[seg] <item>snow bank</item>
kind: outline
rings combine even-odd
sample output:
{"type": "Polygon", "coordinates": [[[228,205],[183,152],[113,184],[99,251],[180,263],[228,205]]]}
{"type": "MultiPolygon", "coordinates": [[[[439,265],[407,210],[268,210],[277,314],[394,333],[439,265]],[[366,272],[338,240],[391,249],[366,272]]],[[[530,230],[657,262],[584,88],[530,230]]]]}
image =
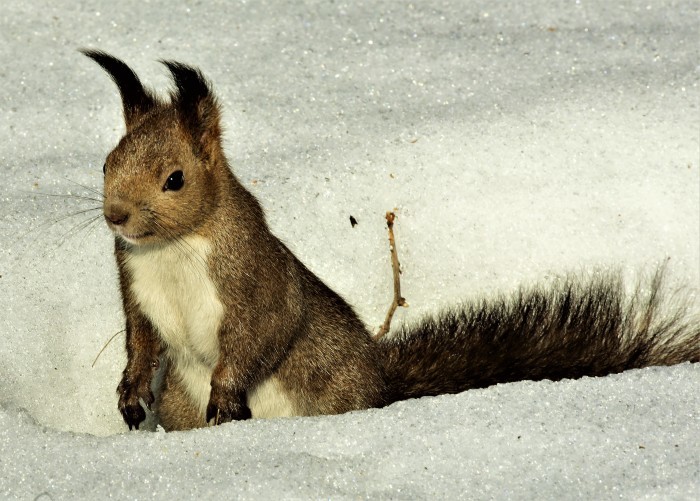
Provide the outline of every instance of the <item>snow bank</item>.
{"type": "Polygon", "coordinates": [[[240,180],[262,200],[272,226],[308,266],[354,305],[368,325],[379,325],[389,301],[391,280],[383,213],[398,208],[397,238],[404,271],[402,287],[410,305],[395,321],[411,319],[467,296],[512,290],[519,284],[595,267],[621,267],[630,278],[669,258],[675,282],[696,297],[700,278],[697,2],[486,2],[228,2],[224,3],[92,2],[89,8],[62,1],[5,2],[0,18],[2,214],[0,218],[0,398],[0,494],[4,497],[165,497],[225,493],[274,497],[553,497],[698,498],[699,483],[698,368],[691,366],[639,371],[605,379],[558,383],[521,383],[335,417],[242,423],[188,433],[124,433],[114,391],[125,359],[119,334],[92,366],[101,347],[123,327],[109,234],[99,218],[99,201],[58,196],[69,194],[91,198],[100,190],[102,159],[123,133],[118,94],[107,76],[75,49],[95,46],[123,58],[149,83],[162,90],[169,85],[160,57],[196,64],[211,78],[224,106],[228,155],[240,180]]]}
{"type": "Polygon", "coordinates": [[[103,438],[49,430],[36,424],[26,413],[5,409],[0,410],[0,451],[3,459],[0,495],[28,498],[46,493],[53,499],[135,498],[180,499],[197,497],[258,498],[396,498],[403,499],[494,498],[525,499],[696,498],[700,495],[697,388],[700,383],[700,367],[687,364],[679,367],[643,369],[605,378],[557,382],[523,382],[447,396],[398,403],[389,408],[328,417],[248,421],[188,432],[138,432],[103,438]]]}

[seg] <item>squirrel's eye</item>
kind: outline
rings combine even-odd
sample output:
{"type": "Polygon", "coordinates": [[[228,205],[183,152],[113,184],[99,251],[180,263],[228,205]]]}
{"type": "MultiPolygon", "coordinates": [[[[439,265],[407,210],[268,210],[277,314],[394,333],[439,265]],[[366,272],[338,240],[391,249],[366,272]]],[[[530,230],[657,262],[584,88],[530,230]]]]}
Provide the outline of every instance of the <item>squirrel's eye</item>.
{"type": "Polygon", "coordinates": [[[106,161],[103,165],[103,175],[106,175],[106,161]]]}
{"type": "Polygon", "coordinates": [[[184,183],[184,175],[182,171],[179,170],[172,173],[168,178],[163,188],[163,191],[178,191],[183,187],[184,183]]]}

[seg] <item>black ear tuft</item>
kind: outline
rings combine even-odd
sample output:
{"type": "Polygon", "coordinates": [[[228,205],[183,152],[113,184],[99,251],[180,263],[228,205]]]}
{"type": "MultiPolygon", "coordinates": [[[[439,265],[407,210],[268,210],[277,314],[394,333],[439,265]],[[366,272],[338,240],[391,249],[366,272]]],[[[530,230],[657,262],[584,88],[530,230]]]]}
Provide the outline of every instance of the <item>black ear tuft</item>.
{"type": "Polygon", "coordinates": [[[219,108],[215,97],[207,80],[199,70],[184,64],[172,61],[161,61],[171,72],[176,88],[171,94],[172,104],[176,109],[184,127],[191,137],[196,154],[205,157],[211,157],[215,155],[220,147],[220,117],[219,108]]]}
{"type": "Polygon", "coordinates": [[[178,62],[170,61],[161,61],[169,70],[173,77],[176,86],[176,90],[171,96],[174,102],[181,106],[195,106],[203,100],[212,95],[210,87],[206,79],[203,75],[200,70],[178,62]]]}
{"type": "Polygon", "coordinates": [[[131,129],[134,124],[141,116],[154,108],[158,103],[154,95],[149,91],[145,89],[138,77],[131,68],[122,61],[102,51],[89,49],[81,49],[80,52],[97,62],[111,77],[116,84],[122,97],[123,109],[127,130],[131,129]]]}

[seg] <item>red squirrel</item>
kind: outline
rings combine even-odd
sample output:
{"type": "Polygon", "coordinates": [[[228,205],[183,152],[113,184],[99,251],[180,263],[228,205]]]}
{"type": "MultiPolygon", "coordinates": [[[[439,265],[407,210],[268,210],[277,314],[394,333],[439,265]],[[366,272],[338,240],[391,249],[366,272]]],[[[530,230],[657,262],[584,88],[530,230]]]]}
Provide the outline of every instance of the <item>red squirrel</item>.
{"type": "Polygon", "coordinates": [[[525,289],[511,297],[463,304],[375,341],[349,304],[312,273],[269,229],[260,204],[232,173],[222,147],[219,105],[209,82],[198,69],[178,62],[163,61],[176,85],[166,100],[143,86],[137,75],[123,61],[98,50],[82,50],[111,76],[121,93],[126,133],[104,161],[104,217],[115,238],[115,251],[126,323],[127,364],[118,387],[118,407],[129,429],[137,428],[146,416],[142,403],[153,408],[159,423],[167,430],[181,430],[248,418],[329,414],[384,406],[401,399],[461,391],[502,382],[604,375],[632,368],[700,361],[700,325],[677,310],[665,316],[658,309],[663,269],[650,281],[648,294],[625,298],[621,282],[615,274],[601,274],[589,280],[570,279],[549,287],[525,289]],[[164,374],[157,386],[153,380],[158,370],[164,374]]]}

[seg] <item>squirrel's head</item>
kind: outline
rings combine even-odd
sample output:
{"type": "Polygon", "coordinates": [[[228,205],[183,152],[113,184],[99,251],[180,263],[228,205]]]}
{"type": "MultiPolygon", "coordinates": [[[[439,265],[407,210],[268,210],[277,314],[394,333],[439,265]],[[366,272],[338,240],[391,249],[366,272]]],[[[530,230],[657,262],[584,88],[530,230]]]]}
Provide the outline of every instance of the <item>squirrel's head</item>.
{"type": "Polygon", "coordinates": [[[94,60],[109,73],[120,91],[126,128],[125,136],[108,156],[104,165],[104,215],[108,225],[116,235],[131,245],[157,244],[179,239],[201,226],[218,204],[221,172],[227,168],[221,144],[221,132],[219,107],[208,83],[199,70],[180,63],[162,61],[172,75],[176,87],[171,91],[169,101],[162,100],[143,86],[138,77],[125,63],[101,51],[83,50],[84,54],[94,60]]]}

